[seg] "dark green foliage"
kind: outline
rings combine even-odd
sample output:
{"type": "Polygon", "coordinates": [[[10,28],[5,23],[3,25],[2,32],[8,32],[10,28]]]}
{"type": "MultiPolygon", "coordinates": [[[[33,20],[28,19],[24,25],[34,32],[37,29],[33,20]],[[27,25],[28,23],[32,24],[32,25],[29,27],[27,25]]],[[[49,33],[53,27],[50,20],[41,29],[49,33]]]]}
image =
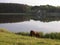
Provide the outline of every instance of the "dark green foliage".
{"type": "MultiPolygon", "coordinates": [[[[38,38],[45,38],[56,39],[60,39],[60,33],[55,32],[57,33],[48,33],[44,34],[43,32],[39,32],[40,37],[38,38]]],[[[19,35],[28,36],[30,35],[30,34],[26,32],[20,32],[15,34],[19,35]]]]}
{"type": "Polygon", "coordinates": [[[60,33],[48,33],[50,34],[46,33],[44,37],[45,38],[57,39],[60,39],[60,33]]]}
{"type": "Polygon", "coordinates": [[[29,9],[27,7],[29,6],[22,4],[9,3],[0,3],[0,13],[24,13],[29,9]]]}
{"type": "Polygon", "coordinates": [[[49,38],[49,34],[47,32],[44,36],[44,38],[49,38]]]}
{"type": "Polygon", "coordinates": [[[43,38],[44,36],[43,32],[39,32],[40,38],[43,38]]]}
{"type": "Polygon", "coordinates": [[[55,39],[60,39],[60,33],[56,32],[57,33],[47,33],[43,35],[40,35],[44,37],[42,38],[46,38],[55,39]]]}
{"type": "Polygon", "coordinates": [[[19,33],[14,33],[16,34],[25,36],[29,36],[29,33],[27,32],[17,32],[19,33]]]}
{"type": "Polygon", "coordinates": [[[60,8],[54,6],[48,5],[42,5],[38,6],[35,6],[31,7],[31,10],[45,10],[47,12],[59,12],[60,8]]]}
{"type": "Polygon", "coordinates": [[[60,12],[60,7],[57,7],[49,5],[45,5],[35,6],[31,6],[22,4],[12,3],[0,3],[0,13],[24,13],[29,12],[27,13],[31,12],[31,14],[33,9],[33,11],[37,10],[35,11],[40,10],[46,10],[48,12],[60,12]]]}

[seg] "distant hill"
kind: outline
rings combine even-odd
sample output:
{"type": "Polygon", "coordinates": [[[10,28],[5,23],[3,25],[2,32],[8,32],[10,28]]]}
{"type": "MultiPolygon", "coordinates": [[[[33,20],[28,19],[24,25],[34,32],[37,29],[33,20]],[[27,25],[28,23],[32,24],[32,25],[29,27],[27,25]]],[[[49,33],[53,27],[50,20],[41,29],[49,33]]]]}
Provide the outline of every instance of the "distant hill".
{"type": "Polygon", "coordinates": [[[0,13],[22,13],[26,12],[27,6],[28,5],[21,4],[9,3],[0,3],[0,13]]]}

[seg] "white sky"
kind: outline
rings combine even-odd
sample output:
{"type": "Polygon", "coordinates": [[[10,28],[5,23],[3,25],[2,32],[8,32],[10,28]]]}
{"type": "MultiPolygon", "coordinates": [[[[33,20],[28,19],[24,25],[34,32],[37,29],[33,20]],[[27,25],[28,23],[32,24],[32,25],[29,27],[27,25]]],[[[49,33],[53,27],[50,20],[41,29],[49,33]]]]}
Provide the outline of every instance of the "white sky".
{"type": "Polygon", "coordinates": [[[37,5],[47,5],[47,4],[55,6],[60,6],[60,0],[0,0],[0,2],[4,2],[11,3],[21,3],[23,4],[34,5],[32,6],[37,5]]]}

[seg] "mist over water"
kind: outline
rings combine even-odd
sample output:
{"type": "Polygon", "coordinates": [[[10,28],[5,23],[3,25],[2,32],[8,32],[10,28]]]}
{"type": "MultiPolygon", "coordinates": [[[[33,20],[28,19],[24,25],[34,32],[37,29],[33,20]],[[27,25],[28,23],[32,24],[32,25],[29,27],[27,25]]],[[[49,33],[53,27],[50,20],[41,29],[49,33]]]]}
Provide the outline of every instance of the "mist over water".
{"type": "Polygon", "coordinates": [[[33,30],[43,32],[60,32],[60,21],[56,21],[48,22],[44,22],[32,20],[28,21],[21,22],[13,23],[2,23],[0,24],[0,28],[4,28],[10,30],[8,31],[17,32],[30,32],[28,31],[33,30]]]}

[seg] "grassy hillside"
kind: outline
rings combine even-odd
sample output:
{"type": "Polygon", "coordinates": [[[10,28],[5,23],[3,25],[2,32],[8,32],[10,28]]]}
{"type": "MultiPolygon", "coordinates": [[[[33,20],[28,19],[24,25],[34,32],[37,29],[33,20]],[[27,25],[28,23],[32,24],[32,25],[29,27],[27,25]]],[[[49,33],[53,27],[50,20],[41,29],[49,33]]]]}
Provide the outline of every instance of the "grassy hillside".
{"type": "Polygon", "coordinates": [[[22,35],[17,35],[13,33],[10,33],[10,32],[6,31],[4,29],[0,29],[0,45],[60,45],[60,40],[55,40],[55,39],[44,39],[44,38],[35,38],[35,37],[30,37],[30,36],[22,36],[22,35]],[[3,31],[2,31],[3,30],[3,31]]]}

